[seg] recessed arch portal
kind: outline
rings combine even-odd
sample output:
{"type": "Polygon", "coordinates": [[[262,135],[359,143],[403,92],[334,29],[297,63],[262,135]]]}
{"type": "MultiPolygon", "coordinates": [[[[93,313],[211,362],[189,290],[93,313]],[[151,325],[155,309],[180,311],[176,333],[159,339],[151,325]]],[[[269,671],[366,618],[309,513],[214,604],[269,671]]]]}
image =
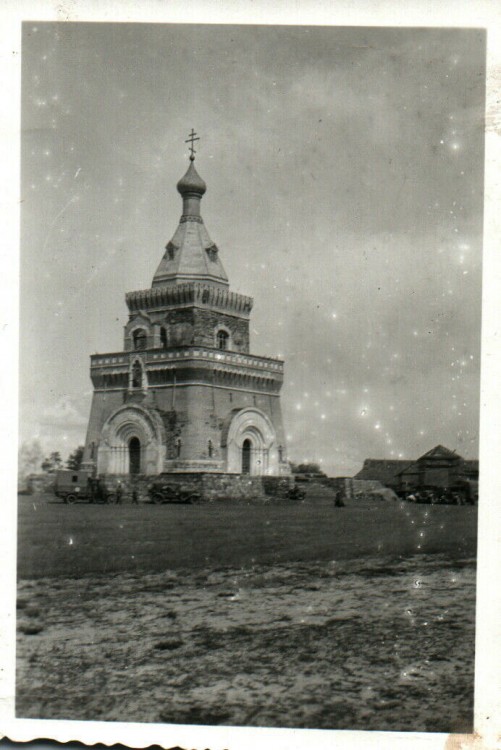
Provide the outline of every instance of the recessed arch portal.
{"type": "Polygon", "coordinates": [[[129,404],[119,408],[107,419],[102,429],[97,458],[97,467],[98,473],[123,474],[156,474],[161,472],[165,453],[165,431],[160,415],[153,409],[137,405],[129,404]]]}
{"type": "Polygon", "coordinates": [[[257,475],[279,475],[279,466],[276,435],[274,427],[267,415],[259,409],[252,407],[248,407],[235,412],[228,427],[227,435],[223,439],[223,445],[226,449],[226,470],[230,473],[257,475]]]}

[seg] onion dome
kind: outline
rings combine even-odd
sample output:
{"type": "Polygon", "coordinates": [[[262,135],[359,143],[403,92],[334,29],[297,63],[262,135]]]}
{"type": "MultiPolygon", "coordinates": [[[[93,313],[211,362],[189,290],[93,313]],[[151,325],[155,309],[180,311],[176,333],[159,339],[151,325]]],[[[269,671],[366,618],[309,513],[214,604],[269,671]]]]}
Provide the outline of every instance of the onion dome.
{"type": "Polygon", "coordinates": [[[190,157],[190,165],[187,171],[177,184],[177,190],[181,195],[192,194],[197,194],[201,196],[206,192],[206,183],[199,175],[196,170],[193,163],[193,157],[190,157]]]}

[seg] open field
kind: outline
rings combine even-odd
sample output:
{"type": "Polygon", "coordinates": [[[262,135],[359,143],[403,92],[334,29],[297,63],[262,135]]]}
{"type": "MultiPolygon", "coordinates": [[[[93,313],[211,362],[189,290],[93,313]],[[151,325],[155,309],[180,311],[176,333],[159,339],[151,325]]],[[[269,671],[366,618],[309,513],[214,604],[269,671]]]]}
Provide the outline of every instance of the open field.
{"type": "Polygon", "coordinates": [[[476,507],[416,506],[398,502],[336,509],[328,498],[310,496],[304,504],[289,506],[96,506],[49,503],[47,498],[20,497],[16,714],[20,717],[39,718],[407,731],[468,732],[472,729],[475,602],[476,507]]]}
{"type": "Polygon", "coordinates": [[[274,506],[220,504],[179,506],[130,505],[110,506],[82,504],[67,506],[49,496],[21,496],[19,500],[18,543],[18,572],[20,579],[48,576],[78,576],[90,573],[160,571],[167,569],[238,566],[295,561],[348,559],[377,554],[396,557],[420,553],[442,552],[457,556],[473,556],[476,552],[477,508],[471,507],[414,505],[402,502],[378,503],[360,509],[353,505],[345,508],[335,508],[330,497],[308,498],[306,503],[274,506]]]}
{"type": "Polygon", "coordinates": [[[440,555],[421,555],[397,563],[386,560],[293,563],[240,569],[180,571],[146,574],[128,573],[72,579],[41,579],[19,583],[17,713],[21,717],[66,719],[418,731],[472,731],[475,569],[474,560],[451,561],[440,555]]]}

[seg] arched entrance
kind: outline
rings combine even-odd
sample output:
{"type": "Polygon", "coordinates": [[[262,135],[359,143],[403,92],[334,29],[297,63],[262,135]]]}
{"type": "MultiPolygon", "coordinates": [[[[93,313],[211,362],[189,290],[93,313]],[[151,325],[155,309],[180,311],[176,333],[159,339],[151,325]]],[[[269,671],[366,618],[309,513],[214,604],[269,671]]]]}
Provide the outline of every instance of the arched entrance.
{"type": "Polygon", "coordinates": [[[227,427],[222,437],[222,445],[226,450],[226,472],[231,473],[253,475],[276,475],[280,473],[275,429],[269,417],[256,407],[247,407],[233,411],[227,427]]]}
{"type": "Polygon", "coordinates": [[[242,474],[251,474],[251,463],[252,443],[250,439],[244,439],[242,446],[242,474]]]}
{"type": "Polygon", "coordinates": [[[136,475],[140,473],[141,467],[141,445],[140,440],[136,437],[132,437],[129,442],[129,473],[132,475],[136,475]]]}
{"type": "Polygon", "coordinates": [[[111,414],[103,425],[100,442],[97,453],[97,470],[99,474],[136,474],[153,475],[161,472],[165,455],[165,447],[166,439],[164,427],[160,415],[152,408],[147,409],[140,405],[130,404],[121,407],[111,414]]]}

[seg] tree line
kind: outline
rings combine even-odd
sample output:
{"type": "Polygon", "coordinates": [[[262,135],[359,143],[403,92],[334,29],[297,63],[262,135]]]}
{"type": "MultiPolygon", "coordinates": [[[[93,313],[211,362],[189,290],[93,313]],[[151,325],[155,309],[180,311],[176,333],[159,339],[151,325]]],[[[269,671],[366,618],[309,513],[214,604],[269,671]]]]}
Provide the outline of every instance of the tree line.
{"type": "Polygon", "coordinates": [[[42,471],[47,473],[51,473],[64,468],[74,471],[80,470],[83,458],[84,446],[79,446],[73,450],[64,462],[59,451],[54,451],[45,456],[40,443],[37,439],[23,442],[19,449],[18,464],[18,476],[23,477],[42,471]]]}

